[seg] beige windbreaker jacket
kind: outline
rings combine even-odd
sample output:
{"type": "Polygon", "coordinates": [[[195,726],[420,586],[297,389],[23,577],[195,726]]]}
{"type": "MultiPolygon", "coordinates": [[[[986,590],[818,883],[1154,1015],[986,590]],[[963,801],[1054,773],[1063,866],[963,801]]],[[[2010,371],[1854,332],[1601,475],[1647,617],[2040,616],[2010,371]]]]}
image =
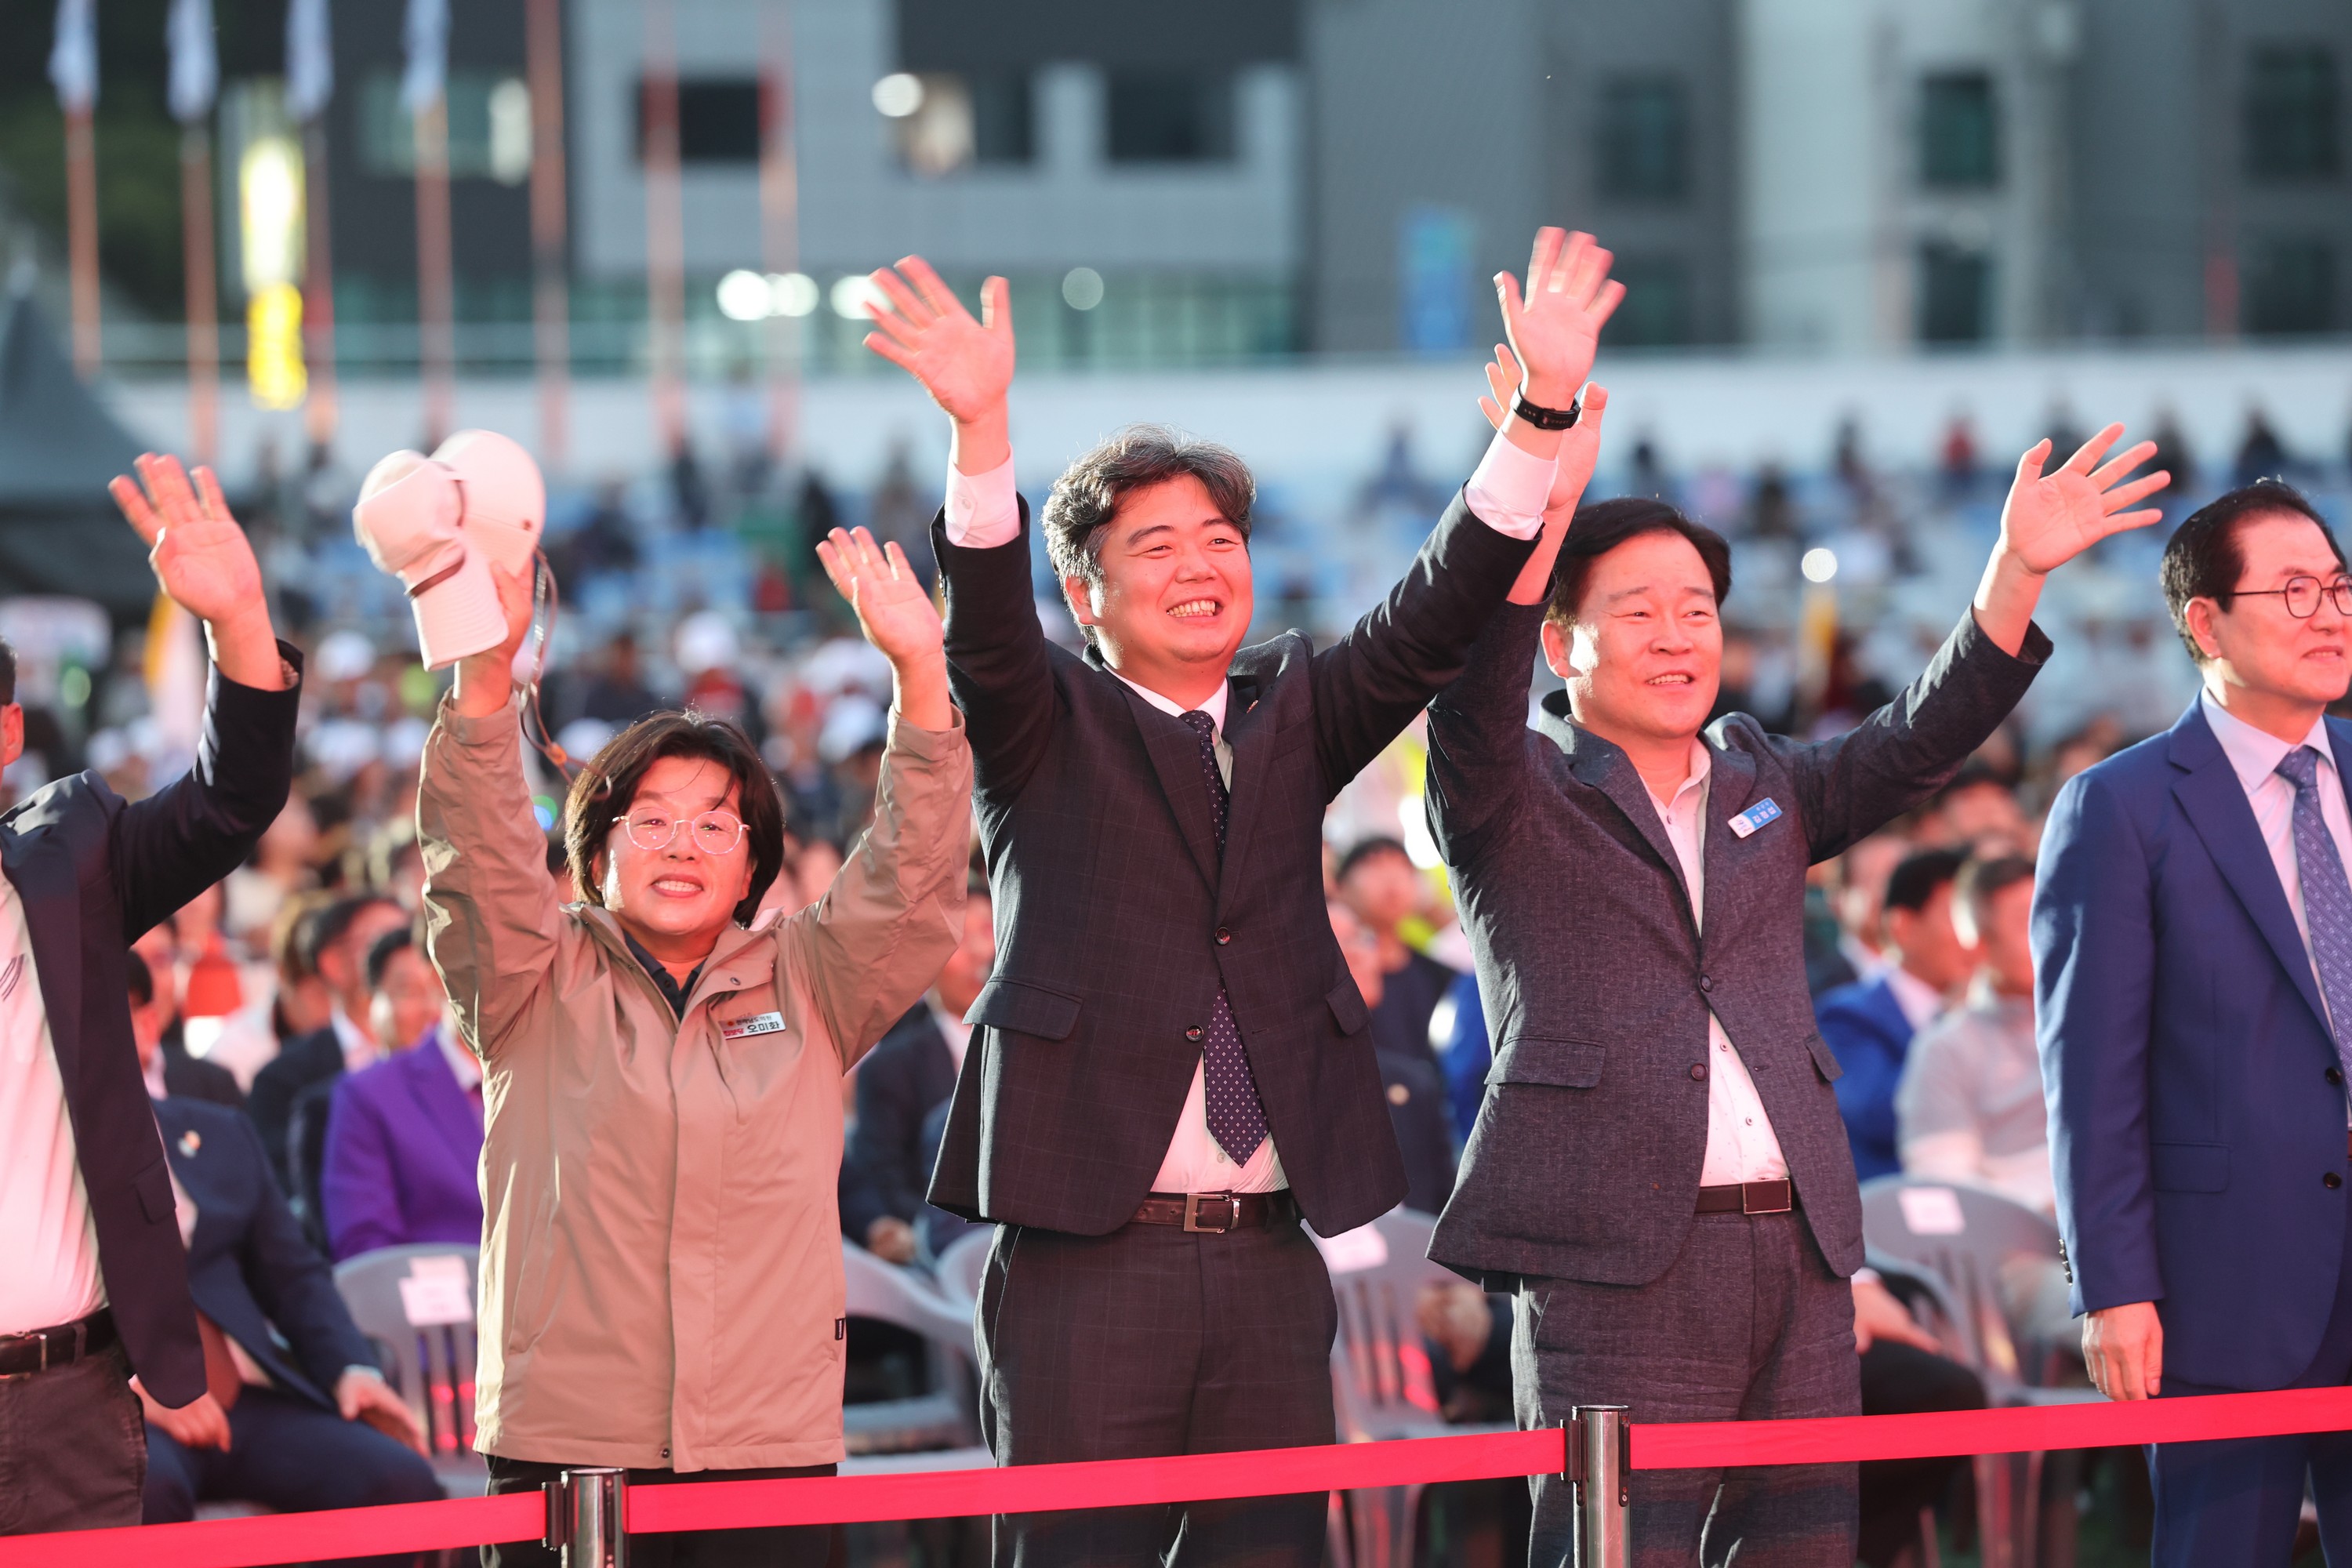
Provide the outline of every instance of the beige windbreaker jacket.
{"type": "Polygon", "coordinates": [[[470,719],[445,707],[424,755],[418,803],[428,947],[486,1079],[477,1447],[512,1459],[688,1470],[825,1464],[842,1458],[844,1281],[835,1192],[843,1143],[842,1075],[930,984],[961,937],[973,769],[964,732],[918,730],[892,717],[873,824],[817,905],[720,939],[677,1020],[604,910],[562,901],[525,784],[515,714],[470,719]]]}

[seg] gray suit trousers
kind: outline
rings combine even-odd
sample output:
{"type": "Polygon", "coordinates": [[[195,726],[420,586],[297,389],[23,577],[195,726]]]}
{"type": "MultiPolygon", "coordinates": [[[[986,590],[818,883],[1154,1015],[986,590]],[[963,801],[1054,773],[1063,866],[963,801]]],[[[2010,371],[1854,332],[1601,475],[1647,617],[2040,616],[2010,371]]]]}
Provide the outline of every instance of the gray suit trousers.
{"type": "MultiPolygon", "coordinates": [[[[1175,1226],[1135,1224],[1097,1237],[1013,1226],[999,1227],[982,1285],[978,1319],[983,1435],[1001,1465],[1094,1460],[1329,1444],[1335,1440],[1329,1358],[1338,1312],[1328,1276],[1314,1241],[1295,1220],[1220,1235],[1189,1234],[1175,1226]]],[[[1170,1563],[1241,1568],[1309,1568],[1322,1560],[1327,1494],[998,1517],[993,1556],[1000,1568],[1118,1568],[1170,1563]]]]}
{"type": "MultiPolygon", "coordinates": [[[[1510,1354],[1519,1426],[1558,1426],[1577,1404],[1626,1404],[1635,1423],[1855,1415],[1860,1413],[1860,1363],[1853,1345],[1851,1285],[1830,1270],[1800,1214],[1700,1215],[1669,1271],[1647,1285],[1631,1287],[1527,1279],[1518,1289],[1510,1354]]],[[[1631,1489],[1633,1559],[1638,1567],[1852,1568],[1858,1528],[1855,1468],[1848,1465],[1635,1472],[1631,1489]]],[[[1555,1477],[1534,1477],[1530,1568],[1555,1568],[1574,1559],[1572,1489],[1555,1477]]]]}

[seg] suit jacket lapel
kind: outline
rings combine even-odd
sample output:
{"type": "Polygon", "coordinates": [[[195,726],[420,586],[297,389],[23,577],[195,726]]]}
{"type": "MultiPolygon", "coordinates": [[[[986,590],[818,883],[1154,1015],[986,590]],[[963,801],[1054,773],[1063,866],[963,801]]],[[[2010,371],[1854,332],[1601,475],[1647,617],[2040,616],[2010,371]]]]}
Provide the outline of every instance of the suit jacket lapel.
{"type": "Polygon", "coordinates": [[[1728,880],[1730,858],[1746,843],[1731,832],[1729,820],[1748,807],[1756,785],[1757,771],[1753,757],[1743,751],[1709,745],[1711,776],[1701,826],[1704,878],[1711,901],[1719,906],[1728,880]]]}
{"type": "Polygon", "coordinates": [[[34,975],[0,976],[0,998],[14,994],[26,982],[37,979],[61,1072],[69,1096],[73,1093],[79,1058],[81,976],[79,889],[71,862],[46,826],[21,834],[12,826],[0,826],[0,866],[22,901],[34,975]]]}
{"type": "Polygon", "coordinates": [[[1259,705],[1259,684],[1254,677],[1234,676],[1229,685],[1226,723],[1223,733],[1233,752],[1228,818],[1226,862],[1243,864],[1250,836],[1269,785],[1268,774],[1276,736],[1270,706],[1259,705]]]}
{"type": "Polygon", "coordinates": [[[1696,929],[1678,857],[1645,784],[1621,748],[1577,726],[1554,707],[1556,700],[1565,702],[1561,693],[1546,699],[1540,729],[1567,753],[1572,773],[1582,783],[1600,791],[1615,805],[1653,852],[1678,891],[1685,920],[1696,929]]]}
{"type": "Polygon", "coordinates": [[[1129,709],[1181,831],[1201,873],[1213,890],[1220,883],[1220,860],[1211,802],[1202,772],[1198,738],[1179,720],[1153,707],[1127,684],[1106,671],[1129,709]]]}
{"type": "Polygon", "coordinates": [[[2198,706],[2194,704],[2172,731],[2168,755],[2180,774],[2174,782],[2174,795],[2222,875],[2324,1028],[2328,1026],[2328,1016],[2319,995],[2313,965],[2241,781],[2198,706]]]}

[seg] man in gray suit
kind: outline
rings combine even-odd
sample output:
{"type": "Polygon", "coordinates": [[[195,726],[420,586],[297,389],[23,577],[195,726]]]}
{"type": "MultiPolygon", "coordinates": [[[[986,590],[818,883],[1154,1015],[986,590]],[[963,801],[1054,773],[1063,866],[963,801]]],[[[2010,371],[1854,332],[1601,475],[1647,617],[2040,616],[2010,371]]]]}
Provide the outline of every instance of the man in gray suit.
{"type": "MultiPolygon", "coordinates": [[[[1864,1258],[1856,1179],[1831,1084],[1841,1070],[1813,1027],[1800,921],[1806,871],[1931,795],[2013,708],[2050,649],[2031,618],[2046,574],[2104,536],[2158,516],[2124,510],[2163,479],[2124,480],[2154,449],[2146,442],[2097,468],[2122,428],[2113,426],[2046,477],[2047,441],[2024,456],[1973,606],[1911,689],[1845,736],[1811,745],[1771,735],[1743,713],[1706,724],[1717,693],[1728,552],[1722,539],[1658,500],[1628,498],[1574,511],[1594,439],[1571,432],[1539,547],[1455,683],[1432,707],[1427,800],[1473,949],[1496,1059],[1432,1256],[1517,1300],[1512,1351],[1517,1412],[1524,1426],[1558,1424],[1576,1403],[1624,1403],[1643,1421],[1822,1416],[1860,1413],[1850,1277],[1864,1258]],[[1547,664],[1569,682],[1526,729],[1527,680],[1539,637],[1547,664]]],[[[1855,1552],[1855,1479],[1851,1466],[1641,1473],[1632,1479],[1633,1549],[1642,1563],[1851,1564],[1855,1552]]],[[[1573,1550],[1569,1489],[1538,1479],[1530,1563],[1560,1564],[1573,1550]]]]}

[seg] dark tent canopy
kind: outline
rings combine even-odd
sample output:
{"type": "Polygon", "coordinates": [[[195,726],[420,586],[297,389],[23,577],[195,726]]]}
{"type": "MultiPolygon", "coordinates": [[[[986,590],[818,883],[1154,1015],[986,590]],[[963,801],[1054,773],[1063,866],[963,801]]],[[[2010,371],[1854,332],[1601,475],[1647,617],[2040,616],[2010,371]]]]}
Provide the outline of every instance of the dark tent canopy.
{"type": "Polygon", "coordinates": [[[101,405],[79,380],[28,295],[20,291],[8,300],[0,331],[0,595],[56,595],[85,598],[101,605],[120,626],[143,623],[152,605],[155,584],[142,541],[121,518],[105,488],[115,476],[130,473],[142,447],[101,405]]]}

